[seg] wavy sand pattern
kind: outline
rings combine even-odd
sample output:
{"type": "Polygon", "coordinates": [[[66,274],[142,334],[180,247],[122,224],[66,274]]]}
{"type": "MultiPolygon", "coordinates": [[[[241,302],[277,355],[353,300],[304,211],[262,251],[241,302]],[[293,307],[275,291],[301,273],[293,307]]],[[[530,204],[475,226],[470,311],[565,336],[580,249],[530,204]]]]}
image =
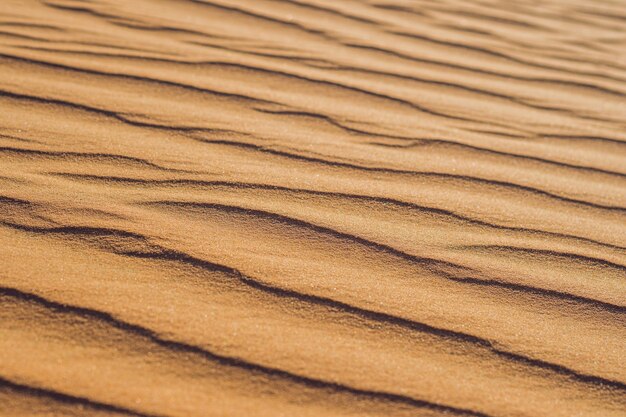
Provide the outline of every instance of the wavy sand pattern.
{"type": "Polygon", "coordinates": [[[1,0],[0,13],[0,415],[13,416],[615,416],[626,416],[626,3],[622,1],[545,0],[131,0],[1,0]]]}

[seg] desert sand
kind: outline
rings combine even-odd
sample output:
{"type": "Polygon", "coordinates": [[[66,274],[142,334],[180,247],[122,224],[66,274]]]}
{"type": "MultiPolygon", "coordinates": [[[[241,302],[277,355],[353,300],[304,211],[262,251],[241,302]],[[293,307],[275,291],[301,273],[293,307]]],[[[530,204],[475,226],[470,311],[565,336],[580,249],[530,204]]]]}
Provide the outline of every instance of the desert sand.
{"type": "Polygon", "coordinates": [[[0,416],[432,416],[519,417],[626,416],[626,2],[619,0],[1,0],[0,5],[0,416]]]}

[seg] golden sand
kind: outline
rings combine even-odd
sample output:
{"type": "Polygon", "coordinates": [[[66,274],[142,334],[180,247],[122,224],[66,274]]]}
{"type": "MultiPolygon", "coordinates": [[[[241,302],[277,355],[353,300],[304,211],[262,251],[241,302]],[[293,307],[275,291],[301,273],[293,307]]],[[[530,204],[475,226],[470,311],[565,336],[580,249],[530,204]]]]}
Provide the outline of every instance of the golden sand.
{"type": "Polygon", "coordinates": [[[0,0],[0,416],[432,416],[521,417],[626,416],[626,2],[618,0],[126,0],[0,0]]]}

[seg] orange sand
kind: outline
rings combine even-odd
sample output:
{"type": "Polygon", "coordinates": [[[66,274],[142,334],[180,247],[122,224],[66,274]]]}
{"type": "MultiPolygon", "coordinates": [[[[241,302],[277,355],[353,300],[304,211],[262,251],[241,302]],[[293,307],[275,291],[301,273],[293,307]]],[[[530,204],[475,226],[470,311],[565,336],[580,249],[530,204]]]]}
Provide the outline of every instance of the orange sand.
{"type": "Polygon", "coordinates": [[[619,0],[339,0],[1,0],[0,5],[0,416],[438,416],[521,417],[626,416],[626,2],[619,0]]]}

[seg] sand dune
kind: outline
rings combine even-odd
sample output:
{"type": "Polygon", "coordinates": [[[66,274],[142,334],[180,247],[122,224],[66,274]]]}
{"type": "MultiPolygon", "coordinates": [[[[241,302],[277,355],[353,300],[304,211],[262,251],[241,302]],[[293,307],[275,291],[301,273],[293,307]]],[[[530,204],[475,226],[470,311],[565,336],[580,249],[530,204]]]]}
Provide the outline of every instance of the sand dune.
{"type": "Polygon", "coordinates": [[[0,416],[26,416],[626,416],[626,3],[620,1],[364,0],[2,0],[0,10],[0,416]]]}

